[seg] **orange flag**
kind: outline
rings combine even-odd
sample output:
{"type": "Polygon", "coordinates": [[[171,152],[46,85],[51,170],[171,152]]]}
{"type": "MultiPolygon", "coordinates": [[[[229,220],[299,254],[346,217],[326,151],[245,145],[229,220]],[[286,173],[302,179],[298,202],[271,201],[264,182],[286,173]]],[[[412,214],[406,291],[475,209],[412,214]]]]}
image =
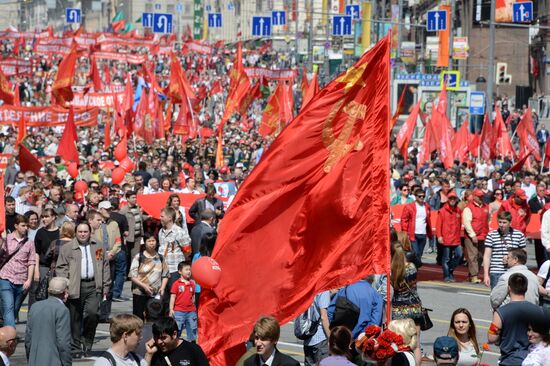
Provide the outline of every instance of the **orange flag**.
{"type": "Polygon", "coordinates": [[[71,50],[60,63],[58,66],[58,70],[55,81],[52,86],[52,95],[57,104],[62,105],[73,100],[73,96],[72,87],[75,70],[75,67],[77,59],[77,53],[76,46],[74,43],[71,50]]]}
{"type": "Polygon", "coordinates": [[[13,90],[12,92],[12,87],[9,81],[2,71],[0,69],[0,99],[2,99],[6,104],[10,104],[13,105],[15,96],[13,90]]]}
{"type": "Polygon", "coordinates": [[[20,120],[19,118],[18,125],[18,133],[16,143],[16,145],[18,145],[23,141],[26,136],[26,122],[24,118],[24,113],[21,113],[20,120]]]}
{"type": "Polygon", "coordinates": [[[302,102],[301,110],[303,110],[307,105],[319,91],[319,89],[318,78],[317,73],[314,73],[304,95],[302,102]]]}
{"type": "Polygon", "coordinates": [[[241,186],[223,221],[212,257],[218,262],[223,274],[214,291],[205,289],[201,295],[199,338],[212,366],[227,366],[230,361],[224,358],[226,351],[244,343],[248,338],[256,320],[262,314],[271,314],[281,323],[286,323],[307,308],[316,294],[322,291],[352,283],[372,273],[390,273],[389,232],[389,220],[389,103],[390,38],[386,37],[359,59],[357,63],[322,89],[292,123],[287,126],[264,154],[260,162],[241,186]]]}
{"type": "Polygon", "coordinates": [[[79,158],[77,149],[76,142],[78,138],[76,130],[76,126],[74,120],[74,111],[72,105],[69,110],[68,118],[61,138],[59,144],[57,151],[57,155],[64,159],[67,162],[78,162],[79,158]]]}
{"type": "Polygon", "coordinates": [[[421,100],[419,100],[415,107],[401,128],[396,138],[396,142],[397,146],[401,153],[404,159],[406,165],[408,158],[408,146],[413,133],[416,126],[418,117],[420,110],[421,100]]]}

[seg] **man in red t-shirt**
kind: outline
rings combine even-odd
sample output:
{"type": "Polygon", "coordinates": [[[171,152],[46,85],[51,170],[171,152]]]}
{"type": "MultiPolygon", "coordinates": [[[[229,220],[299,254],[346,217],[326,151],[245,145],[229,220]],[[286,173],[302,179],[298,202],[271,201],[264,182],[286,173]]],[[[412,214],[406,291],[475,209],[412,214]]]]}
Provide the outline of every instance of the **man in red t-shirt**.
{"type": "Polygon", "coordinates": [[[181,277],[173,283],[170,293],[170,316],[174,317],[178,325],[178,336],[180,336],[184,326],[186,330],[186,340],[192,342],[196,341],[197,337],[197,314],[195,304],[195,282],[191,278],[191,263],[183,261],[178,264],[178,271],[181,277]]]}

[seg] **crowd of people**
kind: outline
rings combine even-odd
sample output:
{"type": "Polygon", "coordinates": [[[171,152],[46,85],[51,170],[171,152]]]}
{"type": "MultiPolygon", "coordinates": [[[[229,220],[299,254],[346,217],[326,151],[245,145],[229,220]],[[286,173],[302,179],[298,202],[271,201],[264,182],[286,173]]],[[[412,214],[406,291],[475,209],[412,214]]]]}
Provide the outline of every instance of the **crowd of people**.
{"type": "MultiPolygon", "coordinates": [[[[4,175],[5,236],[0,251],[0,299],[1,303],[0,356],[6,366],[17,345],[16,325],[26,298],[29,311],[25,331],[25,349],[29,365],[53,364],[68,365],[93,353],[98,323],[109,323],[112,346],[95,360],[95,365],[209,365],[197,335],[201,288],[193,279],[192,262],[213,252],[219,225],[223,225],[226,202],[220,199],[216,184],[230,181],[237,188],[260,160],[273,137],[263,137],[258,132],[266,102],[262,97],[252,102],[245,114],[230,118],[220,138],[211,134],[221,123],[227,92],[204,96],[195,113],[203,133],[194,138],[170,134],[149,144],[136,137],[128,145],[127,154],[136,164],[117,185],[113,181],[118,133],[106,147],[104,124],[112,116],[101,110],[97,127],[78,127],[79,177],[88,187],[78,191],[65,163],[56,155],[63,128],[32,128],[22,142],[44,164],[39,173],[21,170],[17,158],[16,131],[13,126],[5,126],[0,137],[0,152],[9,156],[4,175]],[[137,198],[149,195],[163,196],[159,215],[144,209],[137,198]],[[112,312],[112,302],[127,302],[131,315],[112,312]],[[218,138],[223,139],[223,164],[216,166],[218,138]],[[195,194],[192,205],[183,204],[180,194],[195,194]]],[[[397,149],[392,149],[391,204],[403,206],[391,236],[391,276],[373,275],[345,287],[317,294],[299,325],[308,325],[294,331],[304,342],[304,365],[419,365],[424,362],[460,365],[480,364],[487,345],[482,344],[469,309],[457,308],[451,316],[447,335],[435,339],[432,353],[422,346],[421,333],[432,326],[417,289],[417,275],[427,252],[436,252],[443,282],[456,282],[455,269],[467,265],[469,282],[491,288],[490,304],[495,311],[486,339],[500,347],[500,365],[546,366],[550,357],[550,282],[550,178],[531,169],[509,174],[510,160],[473,160],[446,170],[436,156],[422,166],[417,166],[418,143],[411,145],[407,164],[397,149]],[[532,216],[541,220],[540,237],[526,231],[532,216]],[[527,248],[533,243],[538,270],[527,267],[527,248]],[[390,302],[390,322],[386,323],[387,298],[390,302]]],[[[217,81],[227,90],[235,53],[218,50],[214,55],[177,54],[194,90],[210,90],[217,81]]],[[[238,365],[298,365],[297,361],[277,350],[281,326],[275,317],[263,316],[254,324],[248,350],[238,365]]],[[[60,57],[44,58],[25,47],[20,54],[37,61],[34,76],[16,76],[22,106],[50,105],[51,86],[60,57]]],[[[100,69],[109,71],[112,87],[123,86],[128,74],[136,87],[143,81],[142,66],[118,61],[101,61],[100,69]]],[[[290,57],[284,63],[280,54],[273,51],[259,53],[252,50],[243,57],[246,65],[273,68],[297,68],[297,61],[290,57]]],[[[171,79],[167,56],[150,56],[158,83],[164,88],[171,79]]],[[[85,86],[90,83],[90,60],[83,56],[77,61],[76,85],[85,86]]],[[[293,81],[296,111],[301,103],[297,79],[293,81]]],[[[542,127],[537,135],[543,149],[549,134],[542,127]]],[[[5,40],[4,52],[8,54],[14,45],[5,40]]],[[[104,83],[108,73],[101,71],[104,83]]]]}

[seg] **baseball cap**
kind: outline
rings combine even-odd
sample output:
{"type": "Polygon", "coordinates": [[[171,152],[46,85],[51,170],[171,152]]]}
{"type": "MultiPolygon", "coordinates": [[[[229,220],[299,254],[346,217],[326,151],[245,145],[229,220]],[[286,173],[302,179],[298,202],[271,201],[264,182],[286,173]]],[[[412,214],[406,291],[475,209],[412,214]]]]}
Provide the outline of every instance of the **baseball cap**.
{"type": "Polygon", "coordinates": [[[478,197],[482,197],[484,196],[484,192],[483,191],[479,189],[475,189],[473,192],[474,195],[478,197]]]}
{"type": "Polygon", "coordinates": [[[98,209],[111,209],[112,207],[111,202],[109,201],[103,201],[98,204],[98,209]]]}
{"type": "Polygon", "coordinates": [[[449,198],[458,198],[458,197],[454,190],[453,190],[451,191],[447,194],[448,199],[449,198]]]}
{"type": "Polygon", "coordinates": [[[441,336],[436,339],[434,343],[434,356],[437,360],[438,364],[444,364],[448,363],[454,365],[459,354],[457,342],[454,338],[447,336],[441,336]]]}
{"type": "Polygon", "coordinates": [[[520,198],[526,200],[527,198],[526,194],[524,190],[520,188],[517,188],[514,193],[515,196],[520,198]]]}

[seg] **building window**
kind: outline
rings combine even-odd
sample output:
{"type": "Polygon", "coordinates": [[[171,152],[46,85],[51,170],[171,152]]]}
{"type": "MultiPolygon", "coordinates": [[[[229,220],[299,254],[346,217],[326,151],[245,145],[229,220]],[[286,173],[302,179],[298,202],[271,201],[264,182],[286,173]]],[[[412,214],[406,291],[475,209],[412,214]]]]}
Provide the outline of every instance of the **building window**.
{"type": "Polygon", "coordinates": [[[145,12],[153,12],[153,4],[151,4],[147,3],[146,5],[145,3],[145,12]]]}
{"type": "Polygon", "coordinates": [[[167,7],[167,13],[174,14],[175,12],[175,6],[172,4],[168,4],[167,7]]]}

